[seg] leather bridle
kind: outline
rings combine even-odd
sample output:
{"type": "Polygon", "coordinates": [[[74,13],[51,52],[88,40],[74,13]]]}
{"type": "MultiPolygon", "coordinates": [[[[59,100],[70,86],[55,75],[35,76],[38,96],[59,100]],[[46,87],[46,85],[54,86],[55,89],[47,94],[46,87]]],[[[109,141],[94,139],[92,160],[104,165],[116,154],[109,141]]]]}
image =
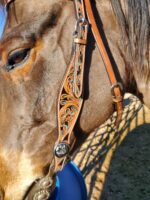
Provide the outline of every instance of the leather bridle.
{"type": "MultiPolygon", "coordinates": [[[[58,98],[57,110],[58,128],[58,139],[55,145],[54,150],[54,156],[51,163],[48,174],[40,179],[35,181],[31,188],[29,190],[24,199],[29,200],[33,199],[36,200],[44,200],[48,199],[52,191],[55,187],[55,177],[57,172],[62,169],[68,160],[70,152],[74,145],[75,141],[75,137],[73,133],[73,129],[75,125],[79,115],[82,105],[84,96],[83,95],[83,78],[84,74],[85,60],[86,48],[88,40],[88,30],[90,25],[96,42],[106,68],[110,82],[111,86],[112,100],[116,106],[117,112],[117,117],[116,124],[118,125],[121,119],[123,108],[122,104],[123,98],[123,90],[122,83],[118,82],[113,68],[109,54],[108,54],[103,40],[100,32],[98,29],[92,9],[90,0],[74,0],[75,7],[76,13],[76,23],[75,30],[73,36],[73,47],[72,54],[69,66],[67,68],[60,90],[58,98]]],[[[5,0],[6,5],[12,0],[5,0]]]]}

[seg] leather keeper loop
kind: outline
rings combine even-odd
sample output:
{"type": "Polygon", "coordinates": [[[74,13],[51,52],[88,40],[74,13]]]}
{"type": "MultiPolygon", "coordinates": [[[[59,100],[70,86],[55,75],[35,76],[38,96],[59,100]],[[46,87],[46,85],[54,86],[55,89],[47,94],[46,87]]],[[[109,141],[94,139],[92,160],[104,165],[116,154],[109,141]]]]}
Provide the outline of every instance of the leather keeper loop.
{"type": "Polygon", "coordinates": [[[113,102],[115,103],[122,102],[123,101],[123,97],[121,96],[116,96],[118,97],[112,96],[113,102]]]}
{"type": "Polygon", "coordinates": [[[86,45],[87,43],[88,42],[84,39],[76,38],[74,38],[74,43],[79,44],[86,45]]]}

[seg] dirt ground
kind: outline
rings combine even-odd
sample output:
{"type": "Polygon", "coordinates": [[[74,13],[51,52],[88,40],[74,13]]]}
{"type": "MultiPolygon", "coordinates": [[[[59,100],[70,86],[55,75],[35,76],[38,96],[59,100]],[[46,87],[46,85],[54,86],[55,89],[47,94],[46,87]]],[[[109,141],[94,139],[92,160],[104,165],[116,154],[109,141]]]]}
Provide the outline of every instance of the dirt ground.
{"type": "Polygon", "coordinates": [[[74,159],[77,164],[80,168],[85,179],[87,187],[88,195],[88,200],[150,200],[150,110],[143,106],[137,98],[131,95],[127,94],[124,101],[125,107],[123,116],[123,120],[118,130],[114,130],[115,115],[104,124],[92,133],[89,136],[86,141],[81,147],[76,154],[74,159]]]}

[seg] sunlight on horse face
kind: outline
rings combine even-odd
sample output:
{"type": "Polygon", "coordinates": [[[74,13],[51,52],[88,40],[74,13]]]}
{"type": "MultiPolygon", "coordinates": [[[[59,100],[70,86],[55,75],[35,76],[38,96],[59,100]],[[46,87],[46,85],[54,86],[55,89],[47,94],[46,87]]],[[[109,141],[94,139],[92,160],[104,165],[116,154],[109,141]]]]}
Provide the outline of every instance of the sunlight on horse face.
{"type": "Polygon", "coordinates": [[[43,176],[46,172],[46,168],[52,157],[54,144],[57,138],[56,123],[56,104],[58,89],[64,73],[66,65],[71,49],[65,49],[66,42],[71,45],[71,35],[70,36],[70,41],[65,37],[61,42],[60,33],[63,35],[63,31],[72,34],[70,24],[74,18],[68,16],[72,13],[72,3],[63,12],[62,8],[66,5],[58,1],[45,1],[44,4],[39,1],[33,6],[34,0],[30,1],[30,10],[27,1],[21,1],[22,7],[19,1],[15,1],[17,9],[16,17],[23,8],[25,16],[21,18],[18,17],[18,25],[15,20],[11,25],[12,27],[7,27],[3,38],[0,44],[0,103],[0,178],[0,187],[4,193],[4,200],[21,200],[28,188],[36,178],[43,176]],[[37,10],[39,18],[35,15],[37,10]],[[45,13],[44,9],[50,11],[45,13]],[[31,16],[33,12],[35,16],[31,16]]]}
{"type": "MultiPolygon", "coordinates": [[[[70,58],[72,43],[72,34],[74,30],[75,21],[75,17],[73,1],[69,0],[29,0],[14,0],[15,8],[11,3],[9,7],[9,16],[3,38],[0,42],[0,195],[4,195],[4,200],[22,200],[26,192],[35,179],[46,174],[48,164],[49,164],[53,155],[53,148],[57,138],[57,130],[56,107],[58,93],[67,64],[70,58]]],[[[79,123],[80,127],[83,131],[89,132],[101,124],[112,114],[113,110],[112,99],[110,89],[110,83],[101,57],[91,38],[89,42],[88,62],[86,67],[86,100],[84,103],[79,123]]],[[[124,56],[118,43],[119,37],[122,41],[120,30],[109,0],[104,1],[96,0],[98,12],[101,16],[105,33],[108,38],[111,50],[119,69],[124,85],[126,85],[128,80],[125,73],[125,66],[127,62],[124,61],[124,56]]],[[[143,93],[145,103],[149,104],[149,91],[144,87],[137,84],[139,90],[143,93]]]]}

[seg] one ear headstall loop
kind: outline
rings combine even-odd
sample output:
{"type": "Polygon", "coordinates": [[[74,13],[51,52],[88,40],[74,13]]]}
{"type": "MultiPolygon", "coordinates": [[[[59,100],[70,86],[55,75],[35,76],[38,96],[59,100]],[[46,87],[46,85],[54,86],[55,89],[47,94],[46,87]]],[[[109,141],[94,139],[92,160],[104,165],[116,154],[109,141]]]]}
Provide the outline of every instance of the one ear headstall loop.
{"type": "Polygon", "coordinates": [[[55,146],[54,151],[54,160],[55,158],[54,171],[56,172],[62,169],[68,158],[69,153],[74,144],[75,139],[72,132],[80,112],[82,106],[83,100],[83,79],[85,60],[85,56],[87,40],[88,28],[88,22],[85,17],[84,3],[83,0],[75,0],[75,3],[77,19],[74,35],[73,46],[74,46],[71,60],[66,72],[64,79],[62,83],[58,99],[57,111],[58,117],[58,139],[55,146]]]}
{"type": "Polygon", "coordinates": [[[117,112],[116,127],[118,127],[122,117],[123,109],[123,88],[122,83],[118,82],[109,56],[106,49],[104,42],[97,26],[94,15],[92,10],[91,1],[92,0],[84,0],[85,4],[85,6],[88,18],[91,25],[93,35],[94,35],[95,40],[97,44],[97,46],[101,55],[105,65],[111,85],[111,92],[113,93],[112,98],[113,101],[116,107],[117,112]]]}

